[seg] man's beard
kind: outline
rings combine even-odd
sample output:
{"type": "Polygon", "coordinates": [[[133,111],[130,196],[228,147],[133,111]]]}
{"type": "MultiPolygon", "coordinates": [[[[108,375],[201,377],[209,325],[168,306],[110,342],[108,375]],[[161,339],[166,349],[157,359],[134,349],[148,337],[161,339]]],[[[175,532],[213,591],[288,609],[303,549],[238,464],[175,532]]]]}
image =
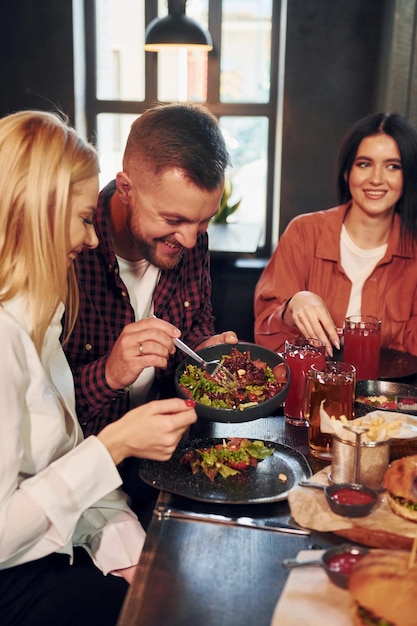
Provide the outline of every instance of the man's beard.
{"type": "Polygon", "coordinates": [[[183,247],[181,247],[175,256],[163,257],[161,258],[157,251],[158,247],[158,240],[154,239],[150,241],[144,238],[141,233],[139,225],[133,223],[131,210],[128,210],[126,217],[126,228],[130,235],[131,240],[141,257],[156,267],[162,270],[169,270],[175,268],[178,264],[183,254],[183,247]]]}
{"type": "Polygon", "coordinates": [[[158,244],[158,240],[154,240],[150,242],[146,240],[137,234],[133,235],[132,231],[130,230],[132,240],[141,257],[147,260],[148,262],[162,270],[169,270],[174,268],[178,265],[183,253],[183,249],[180,250],[177,255],[166,258],[161,258],[157,251],[158,244]]]}

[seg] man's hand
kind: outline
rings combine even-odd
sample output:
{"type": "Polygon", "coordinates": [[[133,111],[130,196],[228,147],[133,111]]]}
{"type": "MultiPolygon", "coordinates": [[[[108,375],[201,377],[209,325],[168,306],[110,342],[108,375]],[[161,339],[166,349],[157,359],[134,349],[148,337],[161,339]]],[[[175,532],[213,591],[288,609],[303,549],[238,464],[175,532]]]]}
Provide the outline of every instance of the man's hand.
{"type": "Polygon", "coordinates": [[[329,356],[333,356],[333,346],[340,350],[340,342],[338,333],[335,325],[322,298],[312,292],[306,291],[300,291],[295,294],[289,302],[284,316],[284,320],[287,324],[297,326],[304,337],[310,337],[322,340],[326,345],[326,350],[329,356]]]}
{"type": "Polygon", "coordinates": [[[225,343],[234,345],[234,344],[238,343],[238,337],[234,331],[225,331],[225,332],[215,335],[203,342],[198,346],[197,351],[203,348],[221,344],[225,344],[225,343]]]}
{"type": "Polygon", "coordinates": [[[105,372],[107,384],[113,389],[121,389],[133,383],[146,367],[166,368],[169,356],[175,352],[175,347],[172,339],[181,335],[180,331],[173,325],[163,320],[152,317],[149,317],[125,326],[107,358],[105,372]]]}

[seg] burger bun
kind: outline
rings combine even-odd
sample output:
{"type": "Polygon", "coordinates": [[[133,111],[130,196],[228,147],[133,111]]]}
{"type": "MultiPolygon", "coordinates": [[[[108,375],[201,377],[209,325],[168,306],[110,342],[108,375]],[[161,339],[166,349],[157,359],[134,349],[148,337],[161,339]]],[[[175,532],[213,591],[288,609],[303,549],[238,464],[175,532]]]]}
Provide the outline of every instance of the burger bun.
{"type": "Polygon", "coordinates": [[[387,500],[393,512],[398,515],[410,521],[417,522],[417,496],[413,492],[413,487],[414,483],[417,478],[417,455],[413,455],[400,458],[392,462],[386,471],[383,480],[383,486],[387,491],[387,500]],[[399,501],[398,497],[416,505],[415,509],[399,501]]]}
{"type": "Polygon", "coordinates": [[[416,626],[417,620],[417,560],[410,565],[410,552],[400,550],[372,550],[361,559],[351,570],[348,583],[348,589],[354,601],[354,626],[361,626],[365,623],[359,618],[358,607],[362,607],[374,618],[376,623],[380,620],[385,620],[394,626],[416,626]]]}

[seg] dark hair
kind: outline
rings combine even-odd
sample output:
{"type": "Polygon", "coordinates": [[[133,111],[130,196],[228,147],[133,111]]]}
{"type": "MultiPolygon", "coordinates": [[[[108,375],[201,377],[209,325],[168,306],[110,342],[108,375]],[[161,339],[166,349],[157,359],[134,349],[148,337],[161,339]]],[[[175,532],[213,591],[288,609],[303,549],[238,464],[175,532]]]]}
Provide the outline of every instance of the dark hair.
{"type": "Polygon", "coordinates": [[[204,190],[211,191],[223,184],[226,167],[231,163],[217,119],[202,105],[182,104],[169,104],[157,106],[146,111],[132,124],[124,155],[123,166],[127,171],[130,165],[139,164],[141,168],[156,174],[172,168],[181,168],[195,185],[204,190]]]}
{"type": "Polygon", "coordinates": [[[403,189],[402,194],[396,205],[395,210],[401,217],[401,236],[403,240],[408,237],[415,238],[417,234],[417,132],[404,116],[398,113],[386,114],[381,112],[376,114],[371,114],[355,123],[345,136],[342,142],[337,165],[337,180],[338,198],[340,203],[347,203],[351,198],[348,180],[361,141],[366,137],[381,134],[389,135],[397,144],[401,158],[403,174],[403,189]]]}

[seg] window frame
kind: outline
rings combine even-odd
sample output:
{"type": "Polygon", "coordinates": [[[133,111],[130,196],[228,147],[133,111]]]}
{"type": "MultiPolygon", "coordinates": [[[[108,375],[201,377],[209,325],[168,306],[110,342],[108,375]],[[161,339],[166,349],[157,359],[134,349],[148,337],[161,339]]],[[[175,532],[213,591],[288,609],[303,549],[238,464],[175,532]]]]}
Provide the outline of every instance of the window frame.
{"type": "MultiPolygon", "coordinates": [[[[264,103],[224,103],[220,101],[220,70],[222,15],[222,0],[208,0],[209,5],[208,20],[208,28],[213,40],[213,50],[208,53],[208,69],[207,100],[204,104],[218,118],[229,116],[264,117],[268,119],[266,196],[264,245],[260,246],[256,253],[257,257],[269,257],[276,242],[273,230],[278,221],[274,211],[274,174],[279,160],[277,156],[277,133],[280,37],[281,0],[273,0],[272,5],[271,30],[270,81],[269,101],[264,103]]],[[[87,137],[92,138],[97,137],[97,116],[102,113],[129,114],[139,115],[157,102],[158,68],[156,52],[146,52],[145,57],[145,99],[141,101],[113,100],[102,100],[97,98],[96,83],[97,79],[96,64],[96,35],[95,28],[96,20],[94,0],[84,0],[85,40],[85,115],[87,137]]],[[[149,24],[158,14],[158,0],[145,0],[145,24],[149,24]]]]}

